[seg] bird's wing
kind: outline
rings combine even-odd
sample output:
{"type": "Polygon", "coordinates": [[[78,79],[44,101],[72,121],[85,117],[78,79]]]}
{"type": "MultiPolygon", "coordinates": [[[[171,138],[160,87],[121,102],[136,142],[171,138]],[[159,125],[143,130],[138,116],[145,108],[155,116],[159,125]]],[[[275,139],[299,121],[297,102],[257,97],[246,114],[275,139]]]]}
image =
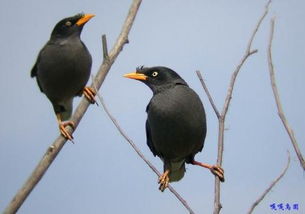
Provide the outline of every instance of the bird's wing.
{"type": "MultiPolygon", "coordinates": [[[[37,75],[37,62],[36,62],[33,67],[31,71],[31,77],[36,77],[37,75]]],[[[38,60],[37,59],[37,61],[38,61],[38,60]]]]}
{"type": "Polygon", "coordinates": [[[45,45],[40,51],[38,55],[35,63],[31,71],[31,75],[32,79],[33,77],[37,77],[38,65],[40,61],[41,57],[41,56],[45,51],[46,47],[49,43],[48,41],[46,45],[45,43],[45,45]]]}
{"type": "Polygon", "coordinates": [[[40,53],[37,58],[37,60],[33,67],[31,71],[31,75],[32,79],[34,77],[36,77],[37,83],[41,91],[42,93],[43,91],[41,85],[38,78],[37,77],[37,68],[38,70],[37,66],[38,68],[37,64],[39,63],[40,59],[40,57],[41,53],[40,53]]]}
{"type": "Polygon", "coordinates": [[[154,156],[158,155],[157,154],[157,153],[153,145],[153,143],[151,137],[150,126],[148,120],[146,120],[146,130],[147,144],[154,156]]]}
{"type": "MultiPolygon", "coordinates": [[[[156,149],[154,148],[151,136],[151,132],[149,122],[147,118],[146,123],[146,130],[147,144],[154,156],[158,155],[157,154],[156,149]]],[[[148,113],[149,109],[150,103],[149,103],[146,108],[146,113],[148,113]]]]}

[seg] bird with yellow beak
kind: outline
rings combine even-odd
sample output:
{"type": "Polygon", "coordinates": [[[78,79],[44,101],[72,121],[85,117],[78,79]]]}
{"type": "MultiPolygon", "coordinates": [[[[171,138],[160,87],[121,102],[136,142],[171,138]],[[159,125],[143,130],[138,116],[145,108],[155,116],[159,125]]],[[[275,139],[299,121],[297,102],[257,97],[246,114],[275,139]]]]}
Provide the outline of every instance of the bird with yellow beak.
{"type": "Polygon", "coordinates": [[[39,88],[45,94],[52,104],[56,115],[60,131],[63,136],[69,140],[73,139],[72,135],[64,128],[69,125],[74,129],[74,125],[73,121],[69,121],[73,109],[72,105],[74,97],[84,94],[91,103],[95,103],[95,92],[92,88],[86,87],[87,82],[90,76],[92,61],[91,56],[87,48],[80,38],[83,27],[94,15],[92,14],[77,14],[77,15],[63,19],[56,24],[52,32],[49,40],[39,53],[36,62],[31,71],[31,77],[36,77],[39,88]]]}

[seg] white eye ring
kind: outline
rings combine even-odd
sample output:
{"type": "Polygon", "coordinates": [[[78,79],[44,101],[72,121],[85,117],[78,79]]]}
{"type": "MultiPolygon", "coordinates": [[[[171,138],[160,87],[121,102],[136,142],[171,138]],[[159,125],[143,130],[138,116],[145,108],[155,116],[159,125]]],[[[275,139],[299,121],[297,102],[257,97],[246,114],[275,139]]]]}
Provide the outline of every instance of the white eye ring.
{"type": "Polygon", "coordinates": [[[67,26],[71,26],[73,24],[69,21],[68,21],[64,24],[67,26]]]}
{"type": "Polygon", "coordinates": [[[155,77],[158,75],[158,71],[157,73],[156,71],[152,73],[152,76],[155,77]]]}

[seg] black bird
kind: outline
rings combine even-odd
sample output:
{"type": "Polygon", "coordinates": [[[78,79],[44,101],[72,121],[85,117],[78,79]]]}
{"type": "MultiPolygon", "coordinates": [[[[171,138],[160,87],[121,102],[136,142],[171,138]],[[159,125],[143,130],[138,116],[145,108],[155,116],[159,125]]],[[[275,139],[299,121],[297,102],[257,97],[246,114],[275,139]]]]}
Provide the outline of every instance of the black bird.
{"type": "Polygon", "coordinates": [[[211,170],[211,172],[219,177],[221,181],[225,181],[222,167],[201,163],[194,160],[194,156],[202,150],[207,131],[206,124],[206,120],[204,108],[199,97],[176,72],[166,67],[159,66],[147,68],[143,67],[137,68],[135,73],[124,74],[124,77],[139,80],[147,85],[153,91],[153,95],[146,109],[147,115],[146,128],[147,144],[153,154],[160,157],[164,164],[164,173],[159,177],[160,190],[164,191],[170,181],[178,181],[183,178],[185,171],[185,163],[202,166],[211,170]]]}
{"type": "Polygon", "coordinates": [[[72,111],[73,109],[72,104],[74,96],[81,96],[83,93],[91,103],[95,103],[94,97],[95,93],[93,89],[85,86],[89,78],[91,70],[92,60],[91,56],[87,48],[80,38],[83,27],[94,15],[92,14],[77,14],[77,15],[63,19],[57,23],[52,32],[49,40],[39,53],[37,60],[31,71],[31,77],[36,77],[37,82],[40,89],[48,98],[51,102],[55,111],[61,134],[68,139],[72,141],[73,137],[66,131],[65,127],[69,125],[74,129],[74,123],[71,121],[62,122],[71,118],[72,111]]]}

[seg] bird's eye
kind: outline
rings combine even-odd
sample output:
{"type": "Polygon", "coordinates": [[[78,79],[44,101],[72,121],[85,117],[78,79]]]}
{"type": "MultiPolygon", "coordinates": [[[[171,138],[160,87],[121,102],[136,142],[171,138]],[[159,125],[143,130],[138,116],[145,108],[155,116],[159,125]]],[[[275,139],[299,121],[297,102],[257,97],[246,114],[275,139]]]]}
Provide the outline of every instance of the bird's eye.
{"type": "Polygon", "coordinates": [[[69,21],[68,21],[64,24],[69,27],[73,24],[69,21]]]}
{"type": "Polygon", "coordinates": [[[158,74],[158,72],[153,72],[152,75],[154,77],[156,77],[158,74]]]}

